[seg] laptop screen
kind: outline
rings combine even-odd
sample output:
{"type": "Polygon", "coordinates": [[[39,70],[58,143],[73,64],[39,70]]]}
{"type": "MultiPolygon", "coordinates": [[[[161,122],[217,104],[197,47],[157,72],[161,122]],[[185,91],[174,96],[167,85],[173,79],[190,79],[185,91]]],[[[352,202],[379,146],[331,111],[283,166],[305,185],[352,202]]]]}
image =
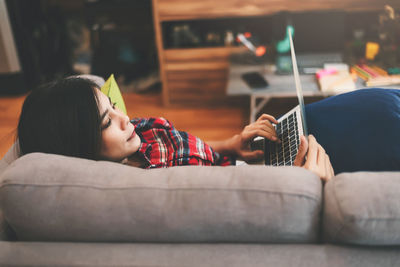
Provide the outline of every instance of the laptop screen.
{"type": "Polygon", "coordinates": [[[289,28],[288,27],[289,37],[290,43],[291,55],[293,70],[294,77],[296,90],[299,102],[301,116],[302,118],[303,130],[305,135],[307,136],[308,134],[307,126],[306,122],[305,109],[303,93],[298,69],[297,64],[296,56],[293,42],[292,37],[291,29],[289,28]]]}

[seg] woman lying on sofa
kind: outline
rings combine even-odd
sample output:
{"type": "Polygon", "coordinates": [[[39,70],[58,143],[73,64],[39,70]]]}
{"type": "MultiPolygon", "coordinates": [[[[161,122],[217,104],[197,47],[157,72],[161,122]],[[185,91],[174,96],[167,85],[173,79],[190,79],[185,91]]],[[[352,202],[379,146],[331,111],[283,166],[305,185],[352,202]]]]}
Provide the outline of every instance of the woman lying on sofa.
{"type": "MultiPolygon", "coordinates": [[[[96,84],[89,80],[82,78],[66,78],[61,80],[47,84],[33,91],[27,97],[23,105],[18,126],[18,135],[21,153],[42,152],[98,160],[107,160],[124,163],[141,168],[157,168],[184,165],[219,165],[223,166],[233,164],[233,158],[241,159],[247,162],[253,161],[263,156],[263,151],[259,150],[255,151],[250,151],[250,142],[257,136],[265,137],[273,141],[279,142],[274,128],[271,123],[278,123],[272,116],[264,114],[255,122],[245,127],[242,132],[226,140],[206,143],[194,136],[188,133],[176,130],[169,121],[162,118],[136,119],[131,120],[113,104],[109,98],[101,92],[96,84]]],[[[329,158],[322,147],[311,134],[307,141],[305,137],[301,137],[300,148],[295,160],[295,166],[301,166],[314,172],[324,180],[330,179],[334,174],[329,158]]]]}

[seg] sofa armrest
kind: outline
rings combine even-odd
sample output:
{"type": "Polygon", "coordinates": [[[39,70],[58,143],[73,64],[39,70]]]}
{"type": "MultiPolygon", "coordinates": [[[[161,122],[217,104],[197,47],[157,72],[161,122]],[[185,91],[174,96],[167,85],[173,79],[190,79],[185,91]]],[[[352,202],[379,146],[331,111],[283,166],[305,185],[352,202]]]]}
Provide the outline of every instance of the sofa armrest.
{"type": "Polygon", "coordinates": [[[400,245],[400,172],[358,172],[354,173],[343,173],[333,178],[326,184],[324,194],[323,230],[326,241],[330,242],[341,243],[367,245],[400,245]]]}

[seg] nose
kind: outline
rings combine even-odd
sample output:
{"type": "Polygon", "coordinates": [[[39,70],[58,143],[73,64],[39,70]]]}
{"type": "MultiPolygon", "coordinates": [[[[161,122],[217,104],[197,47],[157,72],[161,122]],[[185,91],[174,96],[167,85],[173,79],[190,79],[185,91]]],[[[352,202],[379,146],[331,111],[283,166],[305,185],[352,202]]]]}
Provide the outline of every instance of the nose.
{"type": "Polygon", "coordinates": [[[119,115],[122,117],[120,117],[121,127],[124,131],[128,125],[129,125],[130,121],[129,117],[123,113],[119,115]]]}

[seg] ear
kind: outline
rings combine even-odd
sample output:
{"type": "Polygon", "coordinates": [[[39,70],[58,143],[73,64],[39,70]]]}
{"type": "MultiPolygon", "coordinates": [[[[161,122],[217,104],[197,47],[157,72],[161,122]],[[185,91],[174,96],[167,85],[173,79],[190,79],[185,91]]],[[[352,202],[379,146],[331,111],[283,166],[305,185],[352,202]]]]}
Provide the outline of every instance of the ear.
{"type": "Polygon", "coordinates": [[[111,74],[111,75],[105,83],[101,88],[101,92],[102,92],[109,97],[110,97],[111,101],[116,104],[117,107],[126,114],[128,114],[127,113],[124,101],[122,95],[118,86],[117,82],[116,82],[113,74],[111,74]]]}

